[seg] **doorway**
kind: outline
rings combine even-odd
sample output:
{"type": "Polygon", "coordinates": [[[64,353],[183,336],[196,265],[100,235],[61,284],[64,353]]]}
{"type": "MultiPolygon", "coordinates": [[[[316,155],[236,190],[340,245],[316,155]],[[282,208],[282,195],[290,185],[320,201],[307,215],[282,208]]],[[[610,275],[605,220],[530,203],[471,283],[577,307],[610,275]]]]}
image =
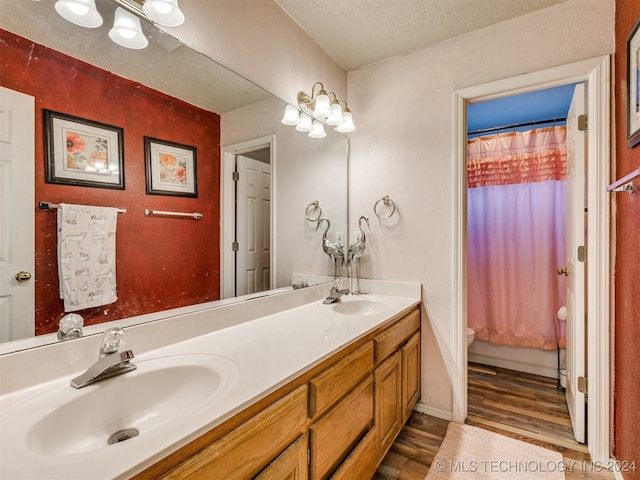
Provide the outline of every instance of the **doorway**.
{"type": "Polygon", "coordinates": [[[273,175],[275,156],[273,135],[228,146],[222,148],[221,163],[221,299],[257,293],[271,288],[275,277],[272,221],[273,217],[273,175]]]}
{"type": "Polygon", "coordinates": [[[34,174],[35,164],[35,101],[34,97],[0,86],[0,189],[2,193],[0,210],[0,342],[9,341],[32,337],[35,333],[35,243],[34,230],[35,218],[34,214],[35,192],[34,174]]]}
{"type": "Polygon", "coordinates": [[[609,461],[609,298],[610,276],[609,241],[609,197],[605,191],[609,182],[610,94],[609,73],[611,60],[606,56],[456,91],[454,95],[454,174],[456,179],[454,202],[456,217],[454,228],[454,279],[453,420],[464,421],[467,415],[467,363],[468,359],[466,343],[467,293],[466,238],[467,234],[466,179],[467,118],[466,109],[469,104],[566,84],[584,82],[586,86],[589,132],[587,148],[587,220],[590,227],[587,236],[589,248],[586,267],[587,285],[587,326],[588,364],[592,366],[589,372],[588,383],[589,408],[587,418],[589,451],[593,461],[609,461]]]}
{"type": "MultiPolygon", "coordinates": [[[[586,421],[583,394],[576,396],[575,379],[584,376],[584,330],[571,314],[563,323],[558,318],[558,311],[567,304],[568,285],[584,285],[583,263],[571,267],[571,278],[557,274],[559,267],[566,273],[568,241],[585,246],[584,225],[579,228],[583,239],[569,236],[574,217],[584,219],[584,182],[572,182],[575,170],[567,159],[576,159],[576,136],[584,142],[586,132],[574,128],[578,122],[576,108],[583,114],[584,84],[569,84],[467,105],[468,136],[467,205],[467,326],[476,337],[468,348],[469,381],[478,377],[491,379],[498,368],[556,379],[560,395],[550,396],[554,401],[560,399],[557,408],[566,411],[568,404],[576,440],[583,444],[586,421]],[[578,340],[565,342],[565,326],[578,340]],[[577,189],[576,198],[582,196],[580,204],[571,201],[573,189],[577,189]],[[561,394],[566,385],[567,399],[561,394]]],[[[469,402],[481,393],[477,384],[469,402]]],[[[586,161],[582,148],[579,156],[583,165],[586,161]]]]}

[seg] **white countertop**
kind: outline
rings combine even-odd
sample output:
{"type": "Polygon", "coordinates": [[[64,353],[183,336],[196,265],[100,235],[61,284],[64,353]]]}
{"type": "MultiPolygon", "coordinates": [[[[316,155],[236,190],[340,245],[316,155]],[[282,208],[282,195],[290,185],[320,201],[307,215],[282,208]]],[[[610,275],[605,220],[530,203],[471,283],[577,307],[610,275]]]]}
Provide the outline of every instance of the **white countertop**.
{"type": "MultiPolygon", "coordinates": [[[[100,383],[77,391],[68,385],[69,381],[81,371],[0,396],[0,479],[81,479],[128,478],[150,466],[318,364],[347,345],[368,334],[391,317],[407,310],[420,302],[413,288],[413,296],[382,295],[346,296],[344,302],[367,298],[381,300],[390,306],[385,312],[366,315],[346,315],[334,312],[331,306],[316,301],[248,321],[136,355],[134,362],[142,372],[149,359],[178,355],[201,354],[221,356],[233,363],[238,370],[230,386],[203,407],[184,412],[179,422],[159,427],[152,434],[139,436],[118,444],[79,453],[57,455],[36,453],[27,444],[27,433],[41,415],[34,419],[20,418],[19,422],[2,422],[30,402],[43,402],[44,396],[54,388],[61,388],[69,396],[86,389],[100,388],[100,383]]],[[[128,347],[136,351],[135,341],[130,341],[128,347]]],[[[45,409],[56,410],[54,404],[45,409]]]]}

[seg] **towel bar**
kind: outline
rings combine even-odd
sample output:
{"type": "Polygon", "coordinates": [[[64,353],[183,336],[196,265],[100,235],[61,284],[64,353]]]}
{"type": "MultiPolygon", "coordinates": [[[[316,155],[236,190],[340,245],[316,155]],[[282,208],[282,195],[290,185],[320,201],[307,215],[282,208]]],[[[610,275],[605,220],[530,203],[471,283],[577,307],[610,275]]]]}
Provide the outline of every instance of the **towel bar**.
{"type": "Polygon", "coordinates": [[[616,192],[623,191],[629,193],[634,193],[634,187],[633,180],[640,176],[640,167],[638,169],[630,173],[624,177],[613,183],[607,187],[607,191],[610,192],[614,191],[616,192]]]}
{"type": "MultiPolygon", "coordinates": [[[[42,210],[46,210],[46,211],[59,208],[59,204],[57,204],[49,202],[39,202],[38,207],[42,210]]],[[[118,213],[122,213],[122,214],[126,213],[126,209],[118,208],[116,209],[118,213]]]]}
{"type": "Polygon", "coordinates": [[[180,212],[162,211],[149,209],[145,209],[145,215],[150,216],[157,215],[172,216],[187,217],[191,218],[198,219],[202,218],[203,214],[196,212],[190,213],[180,212]]]}

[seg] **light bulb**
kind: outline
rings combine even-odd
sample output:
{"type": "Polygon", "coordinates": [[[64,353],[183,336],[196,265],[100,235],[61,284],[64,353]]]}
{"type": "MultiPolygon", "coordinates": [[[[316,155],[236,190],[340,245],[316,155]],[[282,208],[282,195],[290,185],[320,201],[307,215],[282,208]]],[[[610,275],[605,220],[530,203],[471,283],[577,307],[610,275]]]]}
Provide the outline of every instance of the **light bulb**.
{"type": "Polygon", "coordinates": [[[341,105],[338,103],[333,103],[331,106],[331,114],[326,118],[326,123],[333,126],[338,125],[344,122],[344,118],[341,105]]]}
{"type": "Polygon", "coordinates": [[[299,113],[298,109],[291,105],[287,105],[285,108],[285,112],[281,122],[286,125],[294,126],[299,124],[300,120],[299,113]]]}
{"type": "Polygon", "coordinates": [[[55,5],[55,9],[63,18],[77,25],[89,28],[96,28],[101,26],[103,22],[102,17],[98,11],[95,4],[95,0],[58,0],[55,5]]]}
{"type": "Polygon", "coordinates": [[[300,116],[300,121],[298,125],[296,126],[296,130],[302,132],[310,132],[312,129],[312,119],[309,115],[305,113],[301,113],[300,116]]]}
{"type": "Polygon", "coordinates": [[[353,122],[351,113],[349,112],[344,112],[343,117],[344,115],[344,122],[338,125],[335,129],[337,131],[342,133],[346,133],[353,132],[356,128],[353,122]]]}
{"type": "Polygon", "coordinates": [[[144,48],[148,45],[148,41],[142,31],[139,18],[120,7],[115,10],[114,26],[109,32],[109,37],[116,43],[124,47],[134,49],[140,49],[144,48]]]}
{"type": "Polygon", "coordinates": [[[74,14],[79,16],[83,16],[87,15],[90,11],[89,7],[83,4],[82,4],[75,2],[67,2],[67,6],[74,14]]]}
{"type": "Polygon", "coordinates": [[[329,97],[325,91],[321,90],[315,100],[315,107],[313,113],[314,116],[318,118],[326,118],[331,112],[331,107],[329,97]]]}
{"type": "Polygon", "coordinates": [[[323,124],[318,120],[313,120],[312,126],[312,130],[308,133],[311,138],[324,138],[326,135],[323,124]]]}
{"type": "Polygon", "coordinates": [[[164,26],[180,26],[184,21],[185,17],[178,5],[177,0],[146,0],[143,5],[143,12],[153,21],[164,26]]]}

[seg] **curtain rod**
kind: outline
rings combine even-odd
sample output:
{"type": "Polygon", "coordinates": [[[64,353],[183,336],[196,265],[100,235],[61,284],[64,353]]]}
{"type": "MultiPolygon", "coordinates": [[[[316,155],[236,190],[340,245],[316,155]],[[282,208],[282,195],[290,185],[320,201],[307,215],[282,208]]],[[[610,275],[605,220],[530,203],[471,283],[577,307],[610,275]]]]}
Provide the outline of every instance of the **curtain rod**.
{"type": "Polygon", "coordinates": [[[484,129],[480,129],[472,132],[468,132],[468,135],[472,135],[476,134],[502,130],[520,127],[539,125],[549,123],[553,123],[557,122],[566,121],[566,117],[562,118],[556,118],[544,120],[534,121],[522,123],[517,123],[510,125],[495,127],[484,129]]]}

